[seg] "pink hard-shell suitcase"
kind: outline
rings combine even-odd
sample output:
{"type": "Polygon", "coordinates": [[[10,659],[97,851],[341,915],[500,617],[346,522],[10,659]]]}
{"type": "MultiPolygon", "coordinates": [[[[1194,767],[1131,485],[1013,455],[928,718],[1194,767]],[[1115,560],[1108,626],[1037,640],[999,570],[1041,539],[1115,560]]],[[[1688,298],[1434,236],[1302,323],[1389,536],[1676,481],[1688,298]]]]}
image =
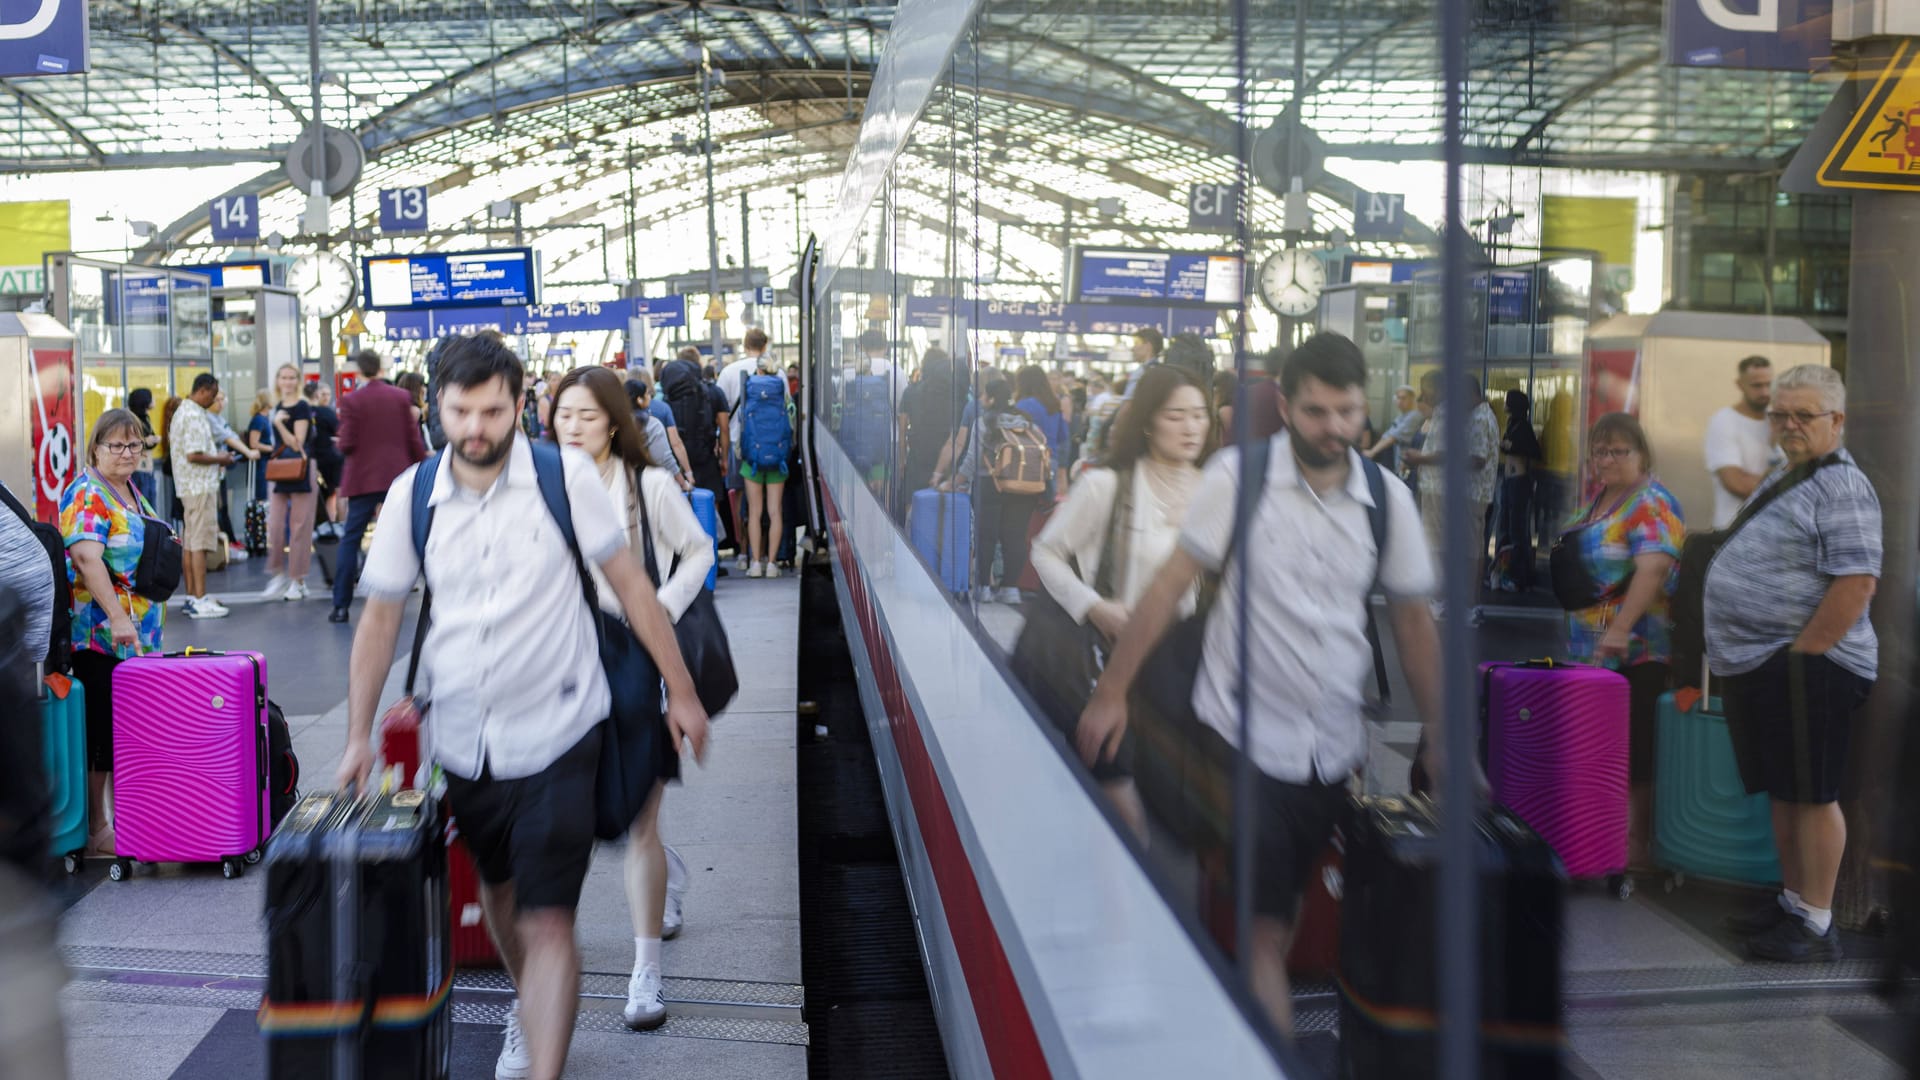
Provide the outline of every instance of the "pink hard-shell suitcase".
{"type": "Polygon", "coordinates": [[[118,881],[130,875],[132,862],[220,863],[226,877],[238,877],[245,864],[256,862],[271,831],[266,660],[259,652],[189,652],[130,658],[115,667],[113,690],[114,767],[113,793],[116,856],[108,875],[118,881]]]}
{"type": "Polygon", "coordinates": [[[1615,887],[1625,893],[1629,837],[1629,687],[1622,674],[1597,667],[1548,661],[1482,664],[1487,771],[1494,801],[1510,810],[1549,843],[1571,878],[1615,878],[1615,887]]]}

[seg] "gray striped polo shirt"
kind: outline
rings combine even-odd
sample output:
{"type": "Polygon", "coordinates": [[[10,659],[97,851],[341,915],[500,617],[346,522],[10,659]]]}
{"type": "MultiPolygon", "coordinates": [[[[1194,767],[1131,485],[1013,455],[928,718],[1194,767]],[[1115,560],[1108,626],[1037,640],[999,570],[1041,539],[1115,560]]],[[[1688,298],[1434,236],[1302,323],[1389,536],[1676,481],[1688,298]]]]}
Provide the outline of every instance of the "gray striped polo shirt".
{"type": "MultiPolygon", "coordinates": [[[[1837,452],[1840,460],[1820,468],[1807,480],[1778,497],[1738,531],[1717,554],[1707,575],[1705,595],[1707,653],[1713,673],[1723,676],[1745,674],[1794,641],[1809,622],[1835,577],[1880,574],[1883,545],[1881,508],[1870,481],[1844,449],[1837,452]]],[[[1842,667],[1870,681],[1877,676],[1877,637],[1865,612],[1828,656],[1842,667]]],[[[1783,466],[1766,477],[1754,497],[1781,482],[1789,470],[1783,466]]]]}

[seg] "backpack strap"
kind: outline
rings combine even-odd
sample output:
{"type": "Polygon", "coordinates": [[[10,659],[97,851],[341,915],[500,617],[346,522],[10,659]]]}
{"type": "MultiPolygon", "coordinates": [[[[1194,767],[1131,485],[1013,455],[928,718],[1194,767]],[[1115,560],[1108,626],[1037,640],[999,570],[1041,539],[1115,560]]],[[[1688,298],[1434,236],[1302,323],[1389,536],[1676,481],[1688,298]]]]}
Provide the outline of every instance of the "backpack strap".
{"type": "Polygon", "coordinates": [[[598,611],[598,596],[578,545],[571,514],[570,499],[567,492],[562,453],[556,444],[544,441],[529,441],[537,484],[548,511],[561,533],[574,559],[584,598],[590,611],[598,611]]]}
{"type": "MultiPolygon", "coordinates": [[[[410,506],[410,527],[412,541],[421,570],[421,577],[425,581],[425,551],[434,513],[430,501],[445,450],[434,453],[416,467],[412,483],[410,506]]],[[[430,618],[432,591],[429,583],[424,589],[404,684],[404,694],[412,697],[430,618]]]]}
{"type": "Polygon", "coordinates": [[[1359,455],[1371,502],[1368,512],[1369,523],[1376,550],[1375,572],[1364,603],[1366,612],[1366,634],[1371,648],[1376,686],[1382,704],[1390,703],[1391,697],[1382,644],[1371,602],[1372,592],[1379,588],[1381,568],[1387,551],[1388,533],[1388,511],[1386,483],[1383,471],[1377,463],[1364,455],[1359,455]]]}

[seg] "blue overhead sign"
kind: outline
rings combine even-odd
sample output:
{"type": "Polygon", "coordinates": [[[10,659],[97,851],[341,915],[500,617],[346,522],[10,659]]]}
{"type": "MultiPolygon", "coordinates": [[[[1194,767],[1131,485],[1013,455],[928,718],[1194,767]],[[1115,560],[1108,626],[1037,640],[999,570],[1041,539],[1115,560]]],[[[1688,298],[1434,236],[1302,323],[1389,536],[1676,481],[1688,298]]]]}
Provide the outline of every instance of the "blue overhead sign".
{"type": "Polygon", "coordinates": [[[1678,66],[1703,66],[1808,72],[1816,59],[1832,56],[1832,0],[1666,0],[1666,62],[1678,66]]]}
{"type": "Polygon", "coordinates": [[[382,189],[379,193],[379,230],[384,233],[400,233],[424,231],[427,227],[428,190],[424,185],[390,189],[382,189]]]}
{"type": "Polygon", "coordinates": [[[207,276],[212,287],[218,288],[227,286],[240,287],[260,286],[271,282],[271,270],[269,262],[261,260],[225,263],[181,265],[173,268],[207,276]]]}
{"type": "Polygon", "coordinates": [[[258,196],[254,194],[241,194],[214,199],[209,205],[209,219],[212,238],[215,243],[233,243],[257,240],[259,236],[258,196]]]}
{"type": "Polygon", "coordinates": [[[1356,191],[1353,206],[1354,227],[1353,238],[1362,241],[1394,241],[1402,239],[1406,227],[1405,198],[1403,194],[1356,191]]]}
{"type": "Polygon", "coordinates": [[[363,257],[363,294],[370,308],[381,309],[456,307],[488,307],[504,304],[525,305],[537,302],[538,277],[534,256],[529,247],[461,252],[438,252],[363,257]]]}
{"type": "Polygon", "coordinates": [[[389,340],[431,340],[450,335],[490,330],[512,335],[628,330],[630,318],[647,317],[654,328],[683,327],[687,323],[684,297],[646,297],[606,301],[585,301],[504,307],[393,310],[386,312],[386,335],[389,340]]]}
{"type": "Polygon", "coordinates": [[[0,15],[0,77],[80,73],[90,70],[87,0],[34,0],[9,4],[0,15]],[[23,20],[16,18],[28,7],[34,12],[23,20]]]}
{"type": "Polygon", "coordinates": [[[1078,301],[1116,303],[1143,301],[1160,304],[1238,306],[1243,302],[1242,287],[1244,260],[1238,255],[1225,252],[1197,252],[1154,250],[1110,250],[1077,248],[1074,252],[1074,296],[1078,301]]]}
{"type": "MultiPolygon", "coordinates": [[[[1128,334],[1144,326],[1156,326],[1163,334],[1196,333],[1204,335],[1213,332],[1218,317],[1215,311],[1161,306],[980,300],[962,302],[961,310],[969,315],[972,328],[985,331],[1081,334],[1128,334]]],[[[903,319],[909,325],[936,329],[952,311],[952,301],[945,297],[907,297],[904,304],[903,319]]]]}

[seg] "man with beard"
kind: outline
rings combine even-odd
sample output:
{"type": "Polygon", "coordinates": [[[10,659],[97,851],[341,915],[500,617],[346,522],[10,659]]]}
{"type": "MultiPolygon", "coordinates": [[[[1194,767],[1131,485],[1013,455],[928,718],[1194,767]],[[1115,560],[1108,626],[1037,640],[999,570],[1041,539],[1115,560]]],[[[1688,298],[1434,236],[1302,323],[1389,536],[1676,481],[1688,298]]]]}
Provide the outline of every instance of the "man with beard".
{"type": "Polygon", "coordinates": [[[1781,460],[1766,413],[1771,400],[1773,372],[1768,358],[1756,355],[1744,358],[1738,364],[1736,382],[1742,401],[1717,411],[1709,420],[1704,441],[1706,463],[1715,480],[1714,529],[1723,529],[1730,525],[1744,503],[1781,460]]]}
{"type": "MultiPolygon", "coordinates": [[[[349,739],[337,777],[339,787],[366,790],[373,759],[371,732],[380,692],[393,658],[405,600],[424,572],[432,611],[415,687],[434,759],[448,775],[448,794],[479,871],[486,921],[519,995],[511,1009],[495,1074],[498,1080],[553,1080],[562,1074],[580,990],[573,918],[593,848],[595,777],[611,695],[598,656],[593,620],[578,582],[575,555],[549,511],[536,476],[535,448],[517,429],[524,375],[520,361],[498,338],[457,338],[443,351],[435,384],[448,449],[399,475],[387,493],[383,516],[397,526],[378,529],[361,578],[369,596],[350,659],[349,739]],[[414,476],[421,467],[434,470],[425,558],[418,556],[411,530],[414,476]]],[[[665,720],[676,753],[685,739],[702,755],[708,723],[665,614],[592,460],[575,450],[558,450],[578,555],[601,568],[634,633],[658,666],[669,694],[665,720]]]]}
{"type": "MultiPolygon", "coordinates": [[[[1250,744],[1245,750],[1258,770],[1254,909],[1250,948],[1253,989],[1283,1032],[1292,1030],[1285,960],[1312,862],[1321,853],[1348,805],[1347,780],[1368,758],[1363,693],[1375,670],[1367,634],[1369,595],[1377,583],[1388,595],[1394,639],[1419,715],[1430,726],[1439,716],[1438,638],[1427,603],[1437,581],[1417,510],[1405,484],[1366,461],[1354,446],[1367,416],[1364,359],[1350,339],[1324,332],[1295,349],[1281,370],[1279,401],[1286,430],[1266,443],[1264,480],[1254,456],[1243,549],[1233,550],[1242,454],[1231,447],[1213,456],[1193,497],[1178,545],[1135,607],[1080,722],[1075,738],[1083,758],[1111,757],[1127,727],[1129,688],[1202,574],[1220,575],[1218,598],[1210,612],[1191,702],[1203,761],[1231,763],[1239,752],[1240,607],[1247,604],[1250,744]],[[1376,490],[1384,500],[1384,551],[1376,545],[1376,490]]],[[[1427,747],[1443,745],[1435,730],[1427,747]]]]}

